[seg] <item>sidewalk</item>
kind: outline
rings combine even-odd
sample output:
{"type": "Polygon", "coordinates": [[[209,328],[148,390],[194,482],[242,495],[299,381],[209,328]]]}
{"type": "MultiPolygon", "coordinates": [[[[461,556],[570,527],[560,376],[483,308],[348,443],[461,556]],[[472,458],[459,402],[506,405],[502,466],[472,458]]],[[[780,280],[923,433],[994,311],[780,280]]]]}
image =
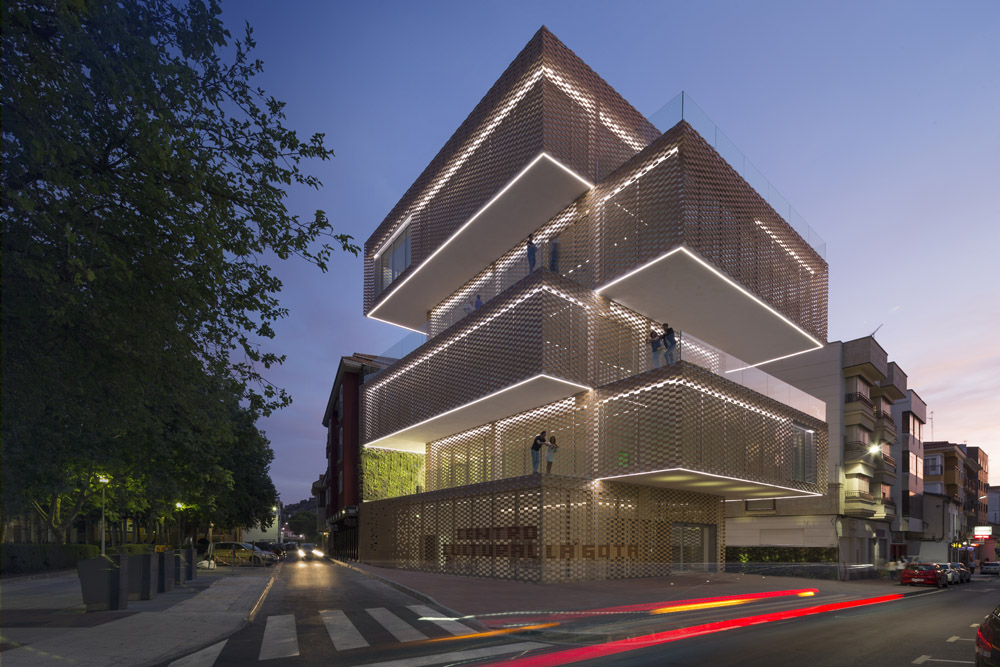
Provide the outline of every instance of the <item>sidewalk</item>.
{"type": "Polygon", "coordinates": [[[225,568],[198,571],[196,578],[148,601],[130,601],[125,610],[85,613],[77,572],[72,571],[45,578],[19,578],[0,581],[0,662],[6,667],[30,667],[58,664],[76,667],[139,667],[161,663],[188,653],[231,635],[252,619],[280,569],[280,565],[269,568],[225,568]]]}
{"type": "Polygon", "coordinates": [[[839,596],[845,599],[859,599],[894,594],[911,595],[929,592],[927,587],[902,587],[895,581],[873,579],[843,582],[791,577],[770,577],[729,573],[679,573],[669,577],[547,584],[478,578],[376,567],[358,563],[341,563],[369,575],[427,602],[454,611],[456,616],[473,616],[486,627],[497,627],[512,621],[525,612],[546,613],[602,609],[635,605],[796,589],[817,589],[817,596],[839,596]]]}

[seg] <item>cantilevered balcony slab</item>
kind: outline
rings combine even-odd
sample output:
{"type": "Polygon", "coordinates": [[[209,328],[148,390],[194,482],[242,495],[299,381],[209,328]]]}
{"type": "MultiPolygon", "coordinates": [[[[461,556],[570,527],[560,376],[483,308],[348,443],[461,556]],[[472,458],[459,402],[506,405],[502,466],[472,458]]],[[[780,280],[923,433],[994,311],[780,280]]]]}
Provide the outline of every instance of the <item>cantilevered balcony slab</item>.
{"type": "Polygon", "coordinates": [[[722,496],[727,500],[760,499],[792,497],[804,497],[817,496],[822,494],[750,480],[727,477],[699,471],[680,468],[670,469],[601,478],[608,481],[614,481],[722,496]]]}
{"type": "Polygon", "coordinates": [[[597,289],[600,294],[658,322],[666,322],[676,329],[682,329],[750,364],[757,364],[822,347],[818,340],[756,296],[733,281],[688,247],[681,245],[597,289]]]}
{"type": "Polygon", "coordinates": [[[424,453],[426,443],[488,423],[572,396],[591,388],[570,381],[543,374],[539,374],[389,435],[365,444],[366,447],[375,447],[424,453]]]}
{"type": "Polygon", "coordinates": [[[526,237],[592,187],[589,182],[543,151],[434,252],[397,284],[389,285],[388,292],[368,313],[369,317],[417,330],[426,322],[428,311],[450,295],[501,255],[526,237]]]}

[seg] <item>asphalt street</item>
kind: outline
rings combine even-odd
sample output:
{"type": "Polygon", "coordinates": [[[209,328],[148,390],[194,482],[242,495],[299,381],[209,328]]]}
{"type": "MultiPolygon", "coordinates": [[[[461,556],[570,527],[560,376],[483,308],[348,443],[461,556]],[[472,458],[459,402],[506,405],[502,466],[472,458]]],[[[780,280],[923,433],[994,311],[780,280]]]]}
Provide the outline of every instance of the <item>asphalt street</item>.
{"type": "MultiPolygon", "coordinates": [[[[926,593],[884,603],[716,632],[589,659],[575,659],[570,663],[556,662],[560,650],[569,659],[568,647],[547,651],[551,660],[544,664],[573,664],[582,667],[614,665],[619,667],[729,665],[772,667],[779,665],[807,665],[811,667],[890,667],[916,664],[954,666],[974,664],[974,642],[978,623],[1000,603],[1000,579],[976,576],[976,581],[939,590],[927,587],[926,593]]],[[[513,667],[523,663],[515,661],[499,663],[513,667]]],[[[899,587],[900,592],[915,589],[899,587]]]]}
{"type": "Polygon", "coordinates": [[[406,666],[446,664],[473,659],[518,655],[550,644],[506,635],[474,637],[482,628],[447,620],[448,614],[365,575],[322,559],[301,560],[291,556],[284,564],[254,622],[224,641],[170,663],[170,667],[220,667],[257,664],[279,667],[378,665],[406,666]]]}
{"type": "MultiPolygon", "coordinates": [[[[321,559],[300,561],[291,557],[284,565],[254,622],[224,641],[171,663],[169,667],[220,667],[255,664],[295,667],[318,665],[417,667],[424,665],[496,665],[534,667],[564,664],[591,665],[808,665],[812,667],[972,664],[977,623],[1000,602],[1000,578],[977,576],[975,582],[943,589],[921,588],[919,594],[881,604],[836,610],[789,620],[773,620],[773,615],[813,606],[827,607],[853,603],[848,595],[767,597],[738,600],[735,604],[681,605],[668,611],[632,613],[609,608],[590,615],[511,616],[510,624],[543,628],[515,633],[485,633],[475,622],[447,620],[450,614],[349,568],[321,559]],[[748,627],[718,629],[713,626],[750,617],[761,620],[748,627]],[[707,628],[686,636],[690,628],[707,628]]],[[[912,587],[883,588],[887,595],[919,591],[912,587]]]]}

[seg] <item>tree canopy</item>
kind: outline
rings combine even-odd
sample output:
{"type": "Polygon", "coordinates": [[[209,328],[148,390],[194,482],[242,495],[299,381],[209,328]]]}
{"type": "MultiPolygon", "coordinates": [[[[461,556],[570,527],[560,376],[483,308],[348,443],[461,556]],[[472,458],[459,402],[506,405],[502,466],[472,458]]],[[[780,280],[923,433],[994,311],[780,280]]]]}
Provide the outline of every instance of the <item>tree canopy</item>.
{"type": "Polygon", "coordinates": [[[37,508],[59,533],[99,488],[98,475],[145,480],[142,492],[166,503],[175,493],[197,494],[191,479],[210,486],[258,480],[274,455],[253,425],[257,417],[289,403],[288,393],[266,381],[265,372],[284,358],[266,347],[276,321],[286,315],[272,263],[297,256],[325,271],[333,251],[359,252],[349,236],[334,233],[323,210],[304,219],[287,209],[288,190],[292,185],[319,188],[320,182],[304,170],[304,162],[332,158],[321,133],[304,140],[285,125],[284,105],[254,84],[264,65],[250,55],[255,44],[250,27],[235,41],[221,24],[219,1],[18,0],[2,4],[2,250],[3,480],[5,512],[25,502],[37,508]],[[230,445],[238,440],[255,448],[253,456],[233,456],[230,445]]]}

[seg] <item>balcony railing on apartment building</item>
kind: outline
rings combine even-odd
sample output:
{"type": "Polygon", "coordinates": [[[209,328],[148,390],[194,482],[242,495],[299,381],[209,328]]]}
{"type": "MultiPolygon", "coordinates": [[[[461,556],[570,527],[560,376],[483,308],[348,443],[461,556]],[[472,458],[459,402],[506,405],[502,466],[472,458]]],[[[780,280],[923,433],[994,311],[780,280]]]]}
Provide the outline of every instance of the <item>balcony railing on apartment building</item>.
{"type": "Polygon", "coordinates": [[[874,409],[874,404],[868,396],[857,392],[853,392],[845,394],[845,403],[859,402],[871,409],[874,409]]]}
{"type": "Polygon", "coordinates": [[[895,421],[890,413],[880,409],[876,408],[875,411],[875,416],[876,420],[881,419],[885,420],[889,425],[895,426],[895,421]]]}
{"type": "Polygon", "coordinates": [[[873,493],[854,490],[849,490],[845,492],[845,500],[848,502],[857,502],[874,503],[875,501],[873,493]]]}

